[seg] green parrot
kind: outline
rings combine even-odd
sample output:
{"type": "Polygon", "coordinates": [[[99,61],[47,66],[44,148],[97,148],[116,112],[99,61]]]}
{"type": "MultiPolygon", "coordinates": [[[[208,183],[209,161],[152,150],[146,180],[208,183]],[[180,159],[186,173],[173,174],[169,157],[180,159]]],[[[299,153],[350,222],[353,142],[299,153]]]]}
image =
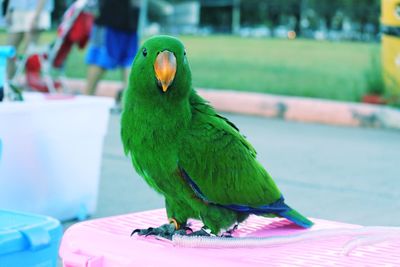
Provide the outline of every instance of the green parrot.
{"type": "Polygon", "coordinates": [[[284,198],[271,177],[256,158],[256,151],[232,122],[220,115],[203,99],[193,90],[191,82],[191,72],[184,45],[174,37],[161,35],[150,38],[142,46],[134,59],[129,80],[129,86],[124,96],[124,106],[121,118],[121,136],[125,153],[130,156],[134,167],[150,186],[165,197],[165,202],[169,223],[156,228],[137,229],[131,234],[148,235],[157,235],[169,238],[174,234],[201,235],[229,234],[251,214],[272,217],[283,217],[304,228],[311,227],[313,223],[296,211],[285,204],[284,198]],[[193,233],[187,224],[189,218],[200,219],[204,225],[202,229],[193,233]]]}

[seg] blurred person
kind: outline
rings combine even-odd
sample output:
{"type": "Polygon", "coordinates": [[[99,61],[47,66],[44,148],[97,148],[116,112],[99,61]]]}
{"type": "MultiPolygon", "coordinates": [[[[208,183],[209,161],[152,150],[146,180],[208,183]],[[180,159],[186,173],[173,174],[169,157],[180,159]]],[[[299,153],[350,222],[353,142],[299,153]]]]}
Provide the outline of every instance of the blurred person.
{"type": "Polygon", "coordinates": [[[86,63],[88,64],[87,81],[85,90],[86,94],[92,95],[96,95],[96,88],[100,79],[106,71],[118,68],[121,70],[123,85],[116,98],[118,104],[122,95],[123,89],[126,88],[130,67],[138,48],[138,33],[137,35],[139,16],[140,0],[98,0],[98,11],[95,15],[95,20],[90,39],[89,46],[86,57],[86,63]]]}
{"type": "Polygon", "coordinates": [[[3,0],[1,3],[1,14],[0,25],[1,27],[5,27],[5,26],[4,22],[5,23],[4,19],[6,15],[7,8],[8,6],[9,0],[3,0]]]}
{"type": "MultiPolygon", "coordinates": [[[[6,0],[2,3],[5,10],[5,18],[8,32],[7,45],[13,46],[17,50],[24,40],[27,42],[23,52],[25,51],[28,45],[37,43],[41,32],[50,28],[51,24],[51,12],[53,11],[54,5],[53,0],[6,0]]],[[[15,58],[12,58],[7,60],[7,79],[10,80],[14,77],[16,69],[15,58]]]]}

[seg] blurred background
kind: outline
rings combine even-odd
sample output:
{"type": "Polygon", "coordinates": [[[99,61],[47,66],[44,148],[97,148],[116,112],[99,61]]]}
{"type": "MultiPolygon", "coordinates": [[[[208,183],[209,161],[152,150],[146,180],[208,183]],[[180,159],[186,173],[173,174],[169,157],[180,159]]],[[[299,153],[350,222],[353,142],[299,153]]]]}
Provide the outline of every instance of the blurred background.
{"type": "MultiPolygon", "coordinates": [[[[383,83],[381,70],[380,19],[381,2],[377,0],[362,0],[358,1],[342,0],[292,0],[288,1],[270,0],[210,0],[192,1],[142,0],[139,27],[139,32],[141,39],[157,34],[170,34],[179,36],[187,47],[193,74],[193,83],[195,87],[217,88],[311,97],[348,101],[361,101],[364,95],[369,93],[388,94],[383,83]],[[211,66],[215,71],[209,72],[211,66]]],[[[86,75],[86,65],[76,62],[84,62],[85,50],[74,49],[65,64],[65,73],[67,77],[83,79],[86,75]]],[[[56,0],[52,14],[53,28],[56,29],[66,9],[74,1],[56,0]]],[[[41,42],[51,42],[55,36],[55,30],[43,33],[41,42]]],[[[119,72],[108,72],[105,79],[120,80],[119,72]]],[[[0,43],[5,43],[5,35],[0,33],[0,43]]]]}
{"type": "MultiPolygon", "coordinates": [[[[193,87],[216,107],[217,111],[234,123],[258,151],[257,158],[272,176],[290,206],[310,217],[363,225],[400,226],[400,187],[400,0],[131,0],[127,0],[136,15],[128,22],[134,22],[135,45],[154,35],[165,34],[176,36],[184,43],[192,72],[193,87]]],[[[100,12],[96,5],[106,2],[111,5],[123,0],[53,0],[46,0],[51,14],[51,28],[41,31],[26,24],[23,32],[12,32],[4,11],[0,21],[0,102],[0,139],[0,208],[51,216],[61,221],[65,230],[80,221],[165,207],[163,197],[152,190],[134,170],[130,158],[124,153],[120,136],[121,106],[115,105],[121,98],[127,73],[111,70],[95,82],[90,77],[91,70],[85,58],[97,42],[93,20],[100,12]],[[28,45],[17,46],[17,53],[5,46],[14,33],[40,34],[39,45],[32,48],[28,45]],[[18,67],[11,78],[5,78],[7,59],[18,67]],[[91,91],[84,86],[95,83],[91,91]],[[72,32],[79,36],[73,41],[72,32]],[[77,32],[73,25],[79,25],[77,32]]],[[[16,4],[16,0],[0,0],[1,6],[16,4]]],[[[107,17],[111,23],[117,21],[117,15],[107,17]]],[[[24,3],[43,2],[29,0],[24,3]]],[[[18,17],[22,21],[26,13],[18,17]]],[[[55,259],[58,242],[54,252],[55,259]]]]}
{"type": "MultiPolygon", "coordinates": [[[[400,26],[400,1],[384,0],[262,0],[175,0],[141,0],[138,33],[141,41],[155,34],[170,34],[179,37],[185,45],[192,70],[193,84],[195,88],[238,91],[342,101],[347,104],[358,102],[371,102],[366,96],[378,96],[371,103],[386,104],[398,113],[400,87],[398,83],[400,79],[400,42],[395,38],[385,43],[382,31],[396,37],[396,27],[400,26]],[[381,9],[383,1],[391,4],[387,11],[389,24],[383,23],[384,13],[381,9]],[[389,66],[386,74],[385,64],[389,66]]],[[[272,175],[291,204],[309,216],[368,225],[400,225],[400,216],[394,211],[399,209],[400,186],[399,179],[400,137],[398,129],[347,127],[303,123],[252,116],[224,114],[237,125],[257,149],[260,161],[272,175]]],[[[129,158],[124,155],[119,135],[120,129],[118,112],[103,120],[108,126],[101,157],[100,182],[92,185],[99,188],[97,210],[91,217],[101,217],[155,208],[160,208],[164,205],[162,197],[153,192],[134,171],[129,158]]],[[[85,62],[86,46],[82,50],[75,45],[61,69],[67,79],[84,81],[88,70],[85,62]]],[[[57,28],[66,10],[75,1],[55,0],[52,15],[52,29],[42,33],[40,42],[44,44],[52,43],[57,34],[57,28]]],[[[121,81],[120,72],[108,71],[104,80],[121,81]]],[[[0,44],[6,44],[6,29],[0,32],[0,44]]],[[[381,111],[366,118],[373,122],[381,111]]],[[[372,106],[366,106],[366,110],[372,110],[372,106]]],[[[394,115],[390,119],[399,121],[394,115]]],[[[74,221],[64,223],[69,226],[74,221]]]]}

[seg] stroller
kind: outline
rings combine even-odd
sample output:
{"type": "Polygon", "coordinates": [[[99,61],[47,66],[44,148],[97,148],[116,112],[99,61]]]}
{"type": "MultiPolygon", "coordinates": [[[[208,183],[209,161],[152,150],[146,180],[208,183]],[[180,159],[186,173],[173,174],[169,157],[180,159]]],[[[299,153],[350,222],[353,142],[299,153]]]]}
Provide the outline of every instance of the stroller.
{"type": "Polygon", "coordinates": [[[57,36],[55,40],[51,45],[43,47],[36,47],[29,44],[26,50],[26,53],[22,56],[17,64],[17,69],[13,79],[11,81],[13,84],[22,74],[25,69],[25,74],[26,86],[30,89],[37,91],[54,93],[55,92],[66,92],[67,89],[63,80],[63,75],[59,75],[55,77],[54,73],[62,73],[64,64],[69,53],[73,45],[77,45],[81,50],[85,47],[89,39],[91,30],[93,23],[93,14],[88,11],[88,0],[77,0],[66,11],[63,16],[62,21],[57,30],[57,36]]]}

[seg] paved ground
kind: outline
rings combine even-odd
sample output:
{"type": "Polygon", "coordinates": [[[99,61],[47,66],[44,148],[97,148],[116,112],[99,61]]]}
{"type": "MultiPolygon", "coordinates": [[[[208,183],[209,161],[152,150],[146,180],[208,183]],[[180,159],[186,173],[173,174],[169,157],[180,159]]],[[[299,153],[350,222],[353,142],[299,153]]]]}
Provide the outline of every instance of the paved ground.
{"type": "MultiPolygon", "coordinates": [[[[393,225],[400,226],[400,167],[400,131],[376,129],[338,127],[325,125],[304,124],[274,119],[227,114],[227,116],[240,128],[257,149],[259,159],[274,178],[289,204],[308,216],[366,225],[393,225]]],[[[98,210],[94,217],[101,217],[163,207],[163,198],[150,189],[134,171],[129,160],[124,156],[119,137],[119,115],[111,115],[108,134],[105,141],[103,155],[102,172],[99,193],[98,210]]]]}

